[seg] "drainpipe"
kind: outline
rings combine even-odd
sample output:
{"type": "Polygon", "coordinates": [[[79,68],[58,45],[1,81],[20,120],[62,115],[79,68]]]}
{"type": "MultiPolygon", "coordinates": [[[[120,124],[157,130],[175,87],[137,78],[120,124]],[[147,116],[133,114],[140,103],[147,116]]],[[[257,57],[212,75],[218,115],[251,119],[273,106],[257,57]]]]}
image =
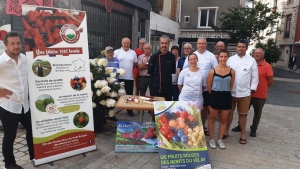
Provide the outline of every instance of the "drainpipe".
{"type": "Polygon", "coordinates": [[[298,19],[299,9],[300,3],[299,1],[297,8],[297,14],[296,12],[297,16],[296,14],[297,18],[296,25],[295,34],[294,41],[293,42],[291,55],[289,56],[289,60],[290,58],[294,53],[294,48],[296,40],[296,32],[297,32],[299,17],[298,19]]]}
{"type": "Polygon", "coordinates": [[[181,21],[181,6],[182,0],[179,0],[179,6],[180,4],[179,9],[179,16],[178,23],[182,22],[181,21]]]}

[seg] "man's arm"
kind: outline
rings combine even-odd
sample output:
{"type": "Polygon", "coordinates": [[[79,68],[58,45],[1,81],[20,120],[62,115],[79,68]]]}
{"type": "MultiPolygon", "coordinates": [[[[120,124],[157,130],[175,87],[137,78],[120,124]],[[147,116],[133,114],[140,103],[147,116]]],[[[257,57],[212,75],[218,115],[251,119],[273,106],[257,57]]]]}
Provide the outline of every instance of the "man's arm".
{"type": "Polygon", "coordinates": [[[9,90],[3,88],[1,89],[0,90],[0,98],[4,98],[9,99],[10,97],[8,96],[11,96],[13,92],[9,90]]]}
{"type": "Polygon", "coordinates": [[[172,64],[172,74],[176,74],[176,60],[174,56],[174,60],[172,64]]]}
{"type": "Polygon", "coordinates": [[[138,59],[138,67],[141,71],[142,70],[148,69],[148,67],[146,63],[144,63],[141,57],[141,55],[138,59]]]}
{"type": "Polygon", "coordinates": [[[155,64],[155,61],[156,57],[154,53],[150,58],[149,60],[148,67],[148,73],[149,75],[153,75],[154,68],[155,64]]]}
{"type": "Polygon", "coordinates": [[[180,73],[181,69],[179,68],[177,68],[176,73],[178,76],[180,73]]]}
{"type": "Polygon", "coordinates": [[[250,89],[253,93],[254,92],[256,91],[259,80],[258,77],[258,69],[256,61],[253,59],[253,61],[251,69],[252,73],[251,71],[252,74],[251,75],[252,79],[251,77],[251,84],[250,89]]]}
{"type": "Polygon", "coordinates": [[[273,70],[271,66],[269,64],[267,68],[267,73],[268,87],[269,87],[274,83],[273,74],[273,70]]]}

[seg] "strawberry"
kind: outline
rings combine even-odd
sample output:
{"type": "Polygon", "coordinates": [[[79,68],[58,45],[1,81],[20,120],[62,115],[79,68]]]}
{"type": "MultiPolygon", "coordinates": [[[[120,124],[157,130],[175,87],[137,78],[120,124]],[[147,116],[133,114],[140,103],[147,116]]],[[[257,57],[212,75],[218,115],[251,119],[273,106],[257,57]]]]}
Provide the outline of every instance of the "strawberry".
{"type": "Polygon", "coordinates": [[[81,123],[84,121],[84,116],[83,118],[82,116],[78,118],[78,122],[81,123]]]}
{"type": "Polygon", "coordinates": [[[181,116],[179,115],[182,114],[178,111],[176,112],[177,118],[181,116]]]}

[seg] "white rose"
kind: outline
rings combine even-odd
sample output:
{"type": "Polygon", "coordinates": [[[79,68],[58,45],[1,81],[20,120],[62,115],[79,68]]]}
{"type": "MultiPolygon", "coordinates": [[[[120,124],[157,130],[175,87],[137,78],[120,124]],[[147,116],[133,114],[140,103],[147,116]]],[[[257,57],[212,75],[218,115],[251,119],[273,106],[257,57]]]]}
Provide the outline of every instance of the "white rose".
{"type": "Polygon", "coordinates": [[[93,91],[91,91],[91,96],[93,96],[93,91]]]}
{"type": "Polygon", "coordinates": [[[115,106],[115,102],[117,102],[113,99],[107,99],[106,102],[106,106],[109,107],[114,107],[115,106]]]}
{"type": "Polygon", "coordinates": [[[110,77],[115,78],[116,77],[116,73],[112,73],[111,72],[110,77]]]}
{"type": "Polygon", "coordinates": [[[113,83],[117,80],[116,79],[111,77],[108,77],[107,79],[108,83],[112,84],[113,83]]]}
{"type": "Polygon", "coordinates": [[[124,82],[120,82],[121,87],[122,86],[125,86],[125,83],[124,82]]]}
{"type": "Polygon", "coordinates": [[[111,92],[110,97],[114,98],[119,96],[118,95],[116,92],[115,92],[111,92]]]}
{"type": "Polygon", "coordinates": [[[102,88],[101,91],[103,93],[107,93],[112,89],[110,87],[106,86],[102,88]]]}
{"type": "Polygon", "coordinates": [[[125,90],[121,89],[119,89],[118,94],[120,95],[125,93],[125,90]]]}
{"type": "Polygon", "coordinates": [[[94,80],[93,75],[90,71],[90,78],[92,82],[94,80]]]}
{"type": "Polygon", "coordinates": [[[108,82],[105,80],[101,80],[100,87],[102,88],[108,85],[108,82]]]}
{"type": "Polygon", "coordinates": [[[104,106],[106,105],[106,101],[105,100],[101,100],[99,103],[104,106]]]}
{"type": "Polygon", "coordinates": [[[97,106],[96,103],[92,102],[92,107],[95,108],[97,106]]]}
{"type": "Polygon", "coordinates": [[[113,67],[106,67],[105,70],[105,74],[111,74],[113,71],[113,67]]]}
{"type": "Polygon", "coordinates": [[[99,65],[97,66],[102,66],[106,67],[108,63],[107,60],[108,59],[99,59],[97,63],[99,65]]]}
{"type": "Polygon", "coordinates": [[[100,87],[101,81],[102,80],[97,80],[94,84],[94,87],[97,88],[102,88],[100,87]]]}
{"type": "Polygon", "coordinates": [[[113,117],[115,115],[115,111],[113,110],[109,110],[109,114],[108,112],[109,117],[113,117]]]}
{"type": "Polygon", "coordinates": [[[96,66],[97,66],[97,61],[96,63],[95,59],[91,59],[90,62],[91,65],[96,66]]]}
{"type": "Polygon", "coordinates": [[[126,71],[124,69],[120,68],[121,69],[117,69],[117,73],[119,73],[121,77],[124,76],[126,71]]]}
{"type": "Polygon", "coordinates": [[[97,90],[96,93],[97,96],[101,96],[102,93],[101,90],[97,90]]]}

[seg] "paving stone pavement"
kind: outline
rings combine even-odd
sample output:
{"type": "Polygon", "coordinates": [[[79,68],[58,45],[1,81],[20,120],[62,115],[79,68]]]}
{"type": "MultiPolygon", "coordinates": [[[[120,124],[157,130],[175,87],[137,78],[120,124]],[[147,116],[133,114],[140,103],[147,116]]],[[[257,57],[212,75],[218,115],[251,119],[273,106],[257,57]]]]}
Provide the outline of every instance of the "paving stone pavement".
{"type": "MultiPolygon", "coordinates": [[[[245,146],[238,143],[239,137],[239,133],[229,132],[230,136],[224,140],[227,149],[223,150],[218,148],[213,150],[209,148],[209,155],[213,169],[231,169],[250,168],[273,169],[295,169],[300,168],[300,147],[298,141],[300,138],[300,122],[300,108],[280,106],[267,104],[264,109],[256,138],[247,137],[248,142],[245,146]]],[[[117,123],[109,121],[105,126],[105,130],[100,133],[95,134],[97,149],[98,150],[86,153],[86,157],[79,155],[60,160],[54,162],[54,166],[46,164],[34,167],[29,158],[26,146],[25,135],[23,130],[19,130],[17,134],[17,138],[14,145],[17,163],[26,169],[31,169],[35,168],[40,169],[143,169],[159,169],[159,161],[157,153],[114,153],[116,124],[117,123]]],[[[134,117],[128,117],[126,112],[122,111],[117,116],[119,120],[126,121],[139,121],[137,111],[134,117]]],[[[248,117],[247,133],[251,132],[249,128],[253,114],[253,110],[251,109],[248,117]]],[[[231,127],[237,125],[237,115],[235,112],[234,120],[231,127]]],[[[145,113],[145,121],[150,121],[150,115],[145,113]]],[[[3,133],[0,133],[1,141],[2,142],[3,133]]],[[[4,159],[1,153],[0,160],[4,159]]],[[[2,160],[0,166],[4,166],[2,160]]],[[[214,137],[217,138],[217,132],[214,137]]]]}

